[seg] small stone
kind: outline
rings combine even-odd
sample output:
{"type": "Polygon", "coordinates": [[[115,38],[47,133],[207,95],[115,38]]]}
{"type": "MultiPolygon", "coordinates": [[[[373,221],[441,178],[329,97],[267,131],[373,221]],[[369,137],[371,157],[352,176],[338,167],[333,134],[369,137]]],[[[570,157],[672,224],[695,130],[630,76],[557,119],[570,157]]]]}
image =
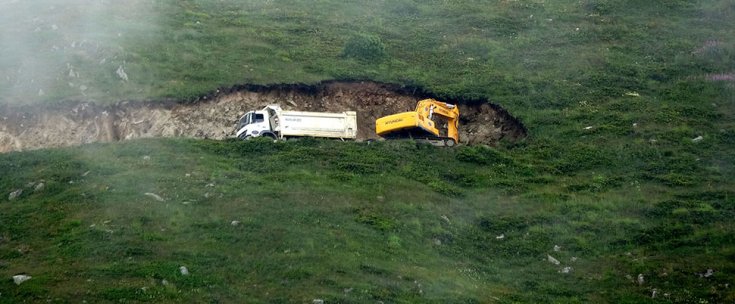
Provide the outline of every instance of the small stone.
{"type": "Polygon", "coordinates": [[[161,282],[161,284],[165,286],[169,285],[169,282],[165,279],[164,278],[161,282]]]}
{"type": "Polygon", "coordinates": [[[377,196],[376,199],[381,202],[383,202],[385,198],[383,197],[385,196],[377,196]]]}
{"type": "Polygon", "coordinates": [[[553,251],[558,252],[561,250],[561,247],[557,245],[554,245],[553,250],[553,251]]]}
{"type": "Polygon", "coordinates": [[[706,273],[703,276],[706,278],[711,277],[714,273],[713,269],[707,269],[706,273]]]}
{"type": "Polygon", "coordinates": [[[22,284],[22,283],[31,279],[32,277],[27,275],[19,274],[21,275],[16,275],[12,277],[15,284],[18,285],[22,284]]]}
{"type": "Polygon", "coordinates": [[[637,282],[639,285],[643,285],[645,282],[643,274],[639,274],[637,278],[637,282]]]}
{"type": "Polygon", "coordinates": [[[16,199],[22,195],[23,191],[22,189],[17,189],[9,194],[8,199],[8,200],[12,201],[16,199]]]}
{"type": "Polygon", "coordinates": [[[651,298],[653,299],[655,298],[657,294],[657,290],[655,289],[653,289],[652,292],[651,298]]]}
{"type": "Polygon", "coordinates": [[[180,266],[179,269],[179,270],[181,274],[181,275],[188,276],[189,274],[188,268],[184,266],[180,266]]]}
{"type": "Polygon", "coordinates": [[[34,188],[34,192],[38,192],[43,190],[45,186],[46,185],[42,182],[38,183],[34,188]]]}
{"type": "Polygon", "coordinates": [[[232,226],[236,226],[240,225],[241,222],[236,220],[233,220],[231,223],[232,226]]]}
{"type": "Polygon", "coordinates": [[[505,238],[504,234],[503,234],[496,236],[496,240],[501,240],[505,238]]]}
{"type": "Polygon", "coordinates": [[[550,255],[547,255],[547,261],[555,265],[560,265],[560,261],[550,255]]]}
{"type": "Polygon", "coordinates": [[[577,257],[573,257],[569,260],[571,260],[571,262],[575,262],[579,259],[577,257]]]}
{"type": "Polygon", "coordinates": [[[559,272],[563,274],[567,274],[571,272],[573,269],[572,267],[566,266],[567,267],[563,267],[559,272]]]}
{"type": "Polygon", "coordinates": [[[439,246],[443,244],[442,243],[440,239],[435,238],[434,241],[433,239],[435,245],[439,246]]]}
{"type": "Polygon", "coordinates": [[[126,82],[129,80],[128,76],[124,69],[122,65],[120,65],[118,69],[117,68],[116,73],[120,79],[126,82]]]}
{"type": "Polygon", "coordinates": [[[446,224],[451,224],[450,220],[449,219],[446,215],[442,215],[441,218],[443,220],[446,222],[448,223],[446,224]]]}
{"type": "Polygon", "coordinates": [[[692,138],[692,142],[696,142],[694,143],[702,141],[704,138],[703,136],[699,136],[697,137],[693,139],[692,138]]]}
{"type": "Polygon", "coordinates": [[[585,130],[590,130],[594,128],[593,126],[588,126],[583,129],[585,130]]]}
{"type": "Polygon", "coordinates": [[[143,160],[148,161],[152,158],[151,157],[147,155],[145,155],[144,157],[143,155],[143,160]]]}

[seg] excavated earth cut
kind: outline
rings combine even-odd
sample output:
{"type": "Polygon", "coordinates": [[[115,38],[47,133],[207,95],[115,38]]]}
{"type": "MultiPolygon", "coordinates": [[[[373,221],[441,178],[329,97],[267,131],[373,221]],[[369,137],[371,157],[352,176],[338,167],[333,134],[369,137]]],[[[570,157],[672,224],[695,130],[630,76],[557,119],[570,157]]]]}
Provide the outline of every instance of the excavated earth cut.
{"type": "MultiPolygon", "coordinates": [[[[138,102],[126,101],[111,105],[100,105],[84,102],[65,102],[43,105],[0,105],[0,152],[6,152],[78,145],[95,142],[106,142],[148,137],[181,137],[223,139],[234,136],[236,121],[247,111],[260,109],[268,104],[277,104],[287,110],[326,112],[356,111],[358,122],[358,140],[376,139],[375,120],[380,117],[401,112],[413,110],[417,101],[431,96],[413,89],[394,85],[370,82],[327,82],[316,85],[239,86],[219,90],[194,102],[183,103],[170,101],[160,102],[138,102]]],[[[460,103],[460,144],[493,144],[502,139],[515,140],[526,137],[526,130],[520,122],[498,106],[485,102],[460,102],[442,99],[448,103],[460,103]]]]}

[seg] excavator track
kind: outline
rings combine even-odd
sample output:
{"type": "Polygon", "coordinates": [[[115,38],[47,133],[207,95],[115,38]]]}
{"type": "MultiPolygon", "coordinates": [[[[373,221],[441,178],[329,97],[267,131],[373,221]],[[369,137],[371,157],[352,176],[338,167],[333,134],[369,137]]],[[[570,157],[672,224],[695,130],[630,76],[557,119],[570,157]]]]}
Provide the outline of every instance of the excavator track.
{"type": "Polygon", "coordinates": [[[418,142],[430,144],[434,146],[441,147],[453,147],[457,145],[456,141],[452,138],[448,137],[442,137],[434,136],[430,133],[418,128],[414,129],[406,129],[390,133],[383,136],[386,140],[412,140],[418,142]]]}

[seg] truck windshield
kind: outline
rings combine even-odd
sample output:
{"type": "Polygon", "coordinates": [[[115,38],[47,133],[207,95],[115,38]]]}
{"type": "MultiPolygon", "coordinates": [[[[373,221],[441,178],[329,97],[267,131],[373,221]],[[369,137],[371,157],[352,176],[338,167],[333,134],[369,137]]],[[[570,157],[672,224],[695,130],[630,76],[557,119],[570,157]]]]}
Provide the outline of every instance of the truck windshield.
{"type": "Polygon", "coordinates": [[[264,114],[258,113],[249,113],[245,115],[239,120],[238,130],[239,129],[249,124],[263,122],[264,120],[264,114]]]}
{"type": "Polygon", "coordinates": [[[238,129],[241,128],[246,125],[249,124],[250,119],[251,121],[252,113],[249,113],[245,115],[239,120],[238,127],[238,129]]]}

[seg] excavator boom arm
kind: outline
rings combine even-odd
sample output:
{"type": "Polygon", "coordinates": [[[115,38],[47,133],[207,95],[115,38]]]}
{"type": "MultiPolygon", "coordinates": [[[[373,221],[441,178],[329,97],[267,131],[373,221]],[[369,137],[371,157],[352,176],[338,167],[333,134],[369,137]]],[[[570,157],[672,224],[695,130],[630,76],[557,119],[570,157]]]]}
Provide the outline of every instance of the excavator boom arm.
{"type": "Polygon", "coordinates": [[[434,115],[439,115],[447,119],[447,135],[458,143],[459,139],[458,129],[459,115],[460,115],[458,107],[454,105],[432,99],[425,99],[418,102],[416,109],[416,112],[420,113],[423,116],[432,119],[434,115]]]}

